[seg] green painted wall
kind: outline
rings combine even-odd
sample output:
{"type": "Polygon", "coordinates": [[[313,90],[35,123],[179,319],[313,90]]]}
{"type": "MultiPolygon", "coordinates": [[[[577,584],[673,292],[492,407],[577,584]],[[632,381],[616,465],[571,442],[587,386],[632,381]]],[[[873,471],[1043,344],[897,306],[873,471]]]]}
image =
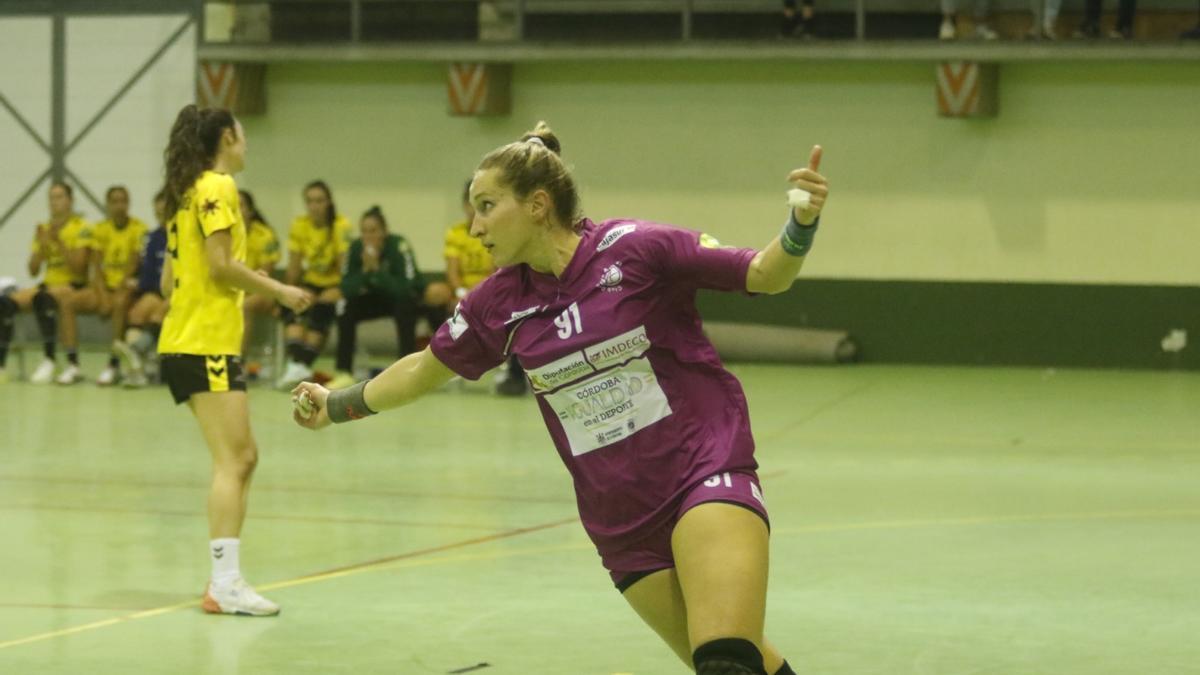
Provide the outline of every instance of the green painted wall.
{"type": "Polygon", "coordinates": [[[480,156],[544,117],[558,130],[581,185],[586,213],[593,218],[636,215],[705,229],[731,244],[762,245],[782,221],[785,172],[806,160],[811,143],[822,142],[834,192],[807,274],[828,278],[1194,285],[1200,277],[1194,258],[1200,247],[1200,142],[1195,127],[1200,106],[1200,64],[1016,64],[1001,67],[1001,116],[979,121],[945,120],[935,115],[932,65],[873,63],[655,63],[522,64],[515,67],[512,116],[488,119],[453,118],[446,114],[445,67],[438,65],[270,65],[268,115],[244,120],[250,139],[249,167],[243,179],[279,228],[301,209],[299,188],[309,178],[322,177],[334,185],[340,208],[355,215],[377,202],[414,241],[425,268],[440,269],[440,230],[457,216],[457,191],[480,156]]]}
{"type": "Polygon", "coordinates": [[[701,292],[697,304],[706,320],[847,330],[859,347],[859,359],[865,362],[1103,368],[1176,369],[1200,370],[1200,353],[1195,344],[1200,334],[1200,286],[1180,286],[847,280],[804,278],[787,293],[750,299],[736,294],[701,292]],[[1180,351],[1165,351],[1163,340],[1174,331],[1184,331],[1192,345],[1180,351]]]}

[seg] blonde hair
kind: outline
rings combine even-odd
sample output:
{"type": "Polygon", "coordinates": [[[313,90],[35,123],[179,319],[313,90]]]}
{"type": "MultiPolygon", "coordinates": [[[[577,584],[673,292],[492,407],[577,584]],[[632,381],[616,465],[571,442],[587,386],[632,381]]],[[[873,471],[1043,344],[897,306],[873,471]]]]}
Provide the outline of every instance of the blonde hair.
{"type": "Polygon", "coordinates": [[[548,125],[540,120],[533,130],[526,132],[519,141],[507,144],[490,152],[481,161],[476,170],[499,169],[499,182],[510,188],[519,199],[524,199],[537,189],[544,189],[551,197],[555,215],[560,224],[574,230],[581,219],[578,191],[570,172],[561,159],[561,143],[548,125]]]}

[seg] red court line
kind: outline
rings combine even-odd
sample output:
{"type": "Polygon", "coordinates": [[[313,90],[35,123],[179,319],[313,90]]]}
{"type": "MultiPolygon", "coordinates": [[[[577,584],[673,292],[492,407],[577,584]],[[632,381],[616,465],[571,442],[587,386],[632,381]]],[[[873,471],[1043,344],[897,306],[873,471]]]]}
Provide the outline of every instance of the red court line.
{"type": "MultiPolygon", "coordinates": [[[[498,526],[455,523],[356,518],[345,518],[314,516],[296,516],[290,515],[249,513],[247,517],[251,520],[268,520],[342,524],[356,524],[415,527],[425,527],[495,531],[498,526]]],[[[208,517],[204,511],[177,511],[119,508],[110,507],[33,504],[24,505],[0,505],[0,510],[59,511],[95,513],[113,513],[178,517],[208,517]]]]}
{"type": "MultiPolygon", "coordinates": [[[[466,494],[439,491],[425,492],[394,490],[334,488],[311,486],[268,485],[256,484],[253,489],[256,494],[264,492],[286,492],[363,496],[374,496],[447,499],[453,500],[559,504],[574,503],[574,499],[567,497],[528,497],[512,495],[466,494]]],[[[208,490],[208,483],[192,482],[142,481],[127,479],[107,479],[14,475],[0,475],[0,481],[57,484],[106,485],[122,487],[197,489],[208,490]]]]}
{"type": "Polygon", "coordinates": [[[329,569],[312,573],[298,577],[295,581],[353,570],[445,551],[504,539],[578,522],[578,517],[572,517],[537,525],[509,530],[490,535],[417,550],[377,559],[329,569]]]}
{"type": "MultiPolygon", "coordinates": [[[[407,552],[371,561],[336,568],[294,578],[288,581],[266,584],[260,587],[264,589],[279,588],[319,581],[326,577],[386,563],[469,546],[500,540],[576,522],[577,518],[573,517],[527,527],[514,529],[490,535],[407,552]]],[[[116,625],[134,620],[147,618],[185,609],[198,607],[200,599],[196,599],[154,609],[136,611],[130,614],[96,621],[86,624],[0,642],[0,650],[116,625]]]]}

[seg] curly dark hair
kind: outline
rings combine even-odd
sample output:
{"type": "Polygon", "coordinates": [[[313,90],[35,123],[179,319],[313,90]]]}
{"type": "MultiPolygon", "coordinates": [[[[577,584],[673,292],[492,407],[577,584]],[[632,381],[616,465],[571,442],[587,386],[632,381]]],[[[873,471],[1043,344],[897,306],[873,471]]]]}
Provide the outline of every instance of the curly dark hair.
{"type": "Polygon", "coordinates": [[[184,195],[202,173],[212,167],[224,129],[236,129],[236,119],[227,109],[201,109],[190,103],[179,112],[171,130],[168,144],[164,154],[166,179],[164,188],[167,211],[171,218],[179,208],[184,195]]]}

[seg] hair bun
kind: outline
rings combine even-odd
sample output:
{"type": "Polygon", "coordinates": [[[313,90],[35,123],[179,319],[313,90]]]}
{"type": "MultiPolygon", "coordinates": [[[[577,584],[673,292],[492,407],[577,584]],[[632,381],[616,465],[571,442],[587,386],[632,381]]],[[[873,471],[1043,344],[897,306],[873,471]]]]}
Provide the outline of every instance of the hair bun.
{"type": "Polygon", "coordinates": [[[548,149],[557,155],[561,155],[561,143],[553,131],[545,121],[539,121],[533,130],[527,132],[522,136],[521,141],[526,142],[531,139],[536,138],[548,149]]]}

